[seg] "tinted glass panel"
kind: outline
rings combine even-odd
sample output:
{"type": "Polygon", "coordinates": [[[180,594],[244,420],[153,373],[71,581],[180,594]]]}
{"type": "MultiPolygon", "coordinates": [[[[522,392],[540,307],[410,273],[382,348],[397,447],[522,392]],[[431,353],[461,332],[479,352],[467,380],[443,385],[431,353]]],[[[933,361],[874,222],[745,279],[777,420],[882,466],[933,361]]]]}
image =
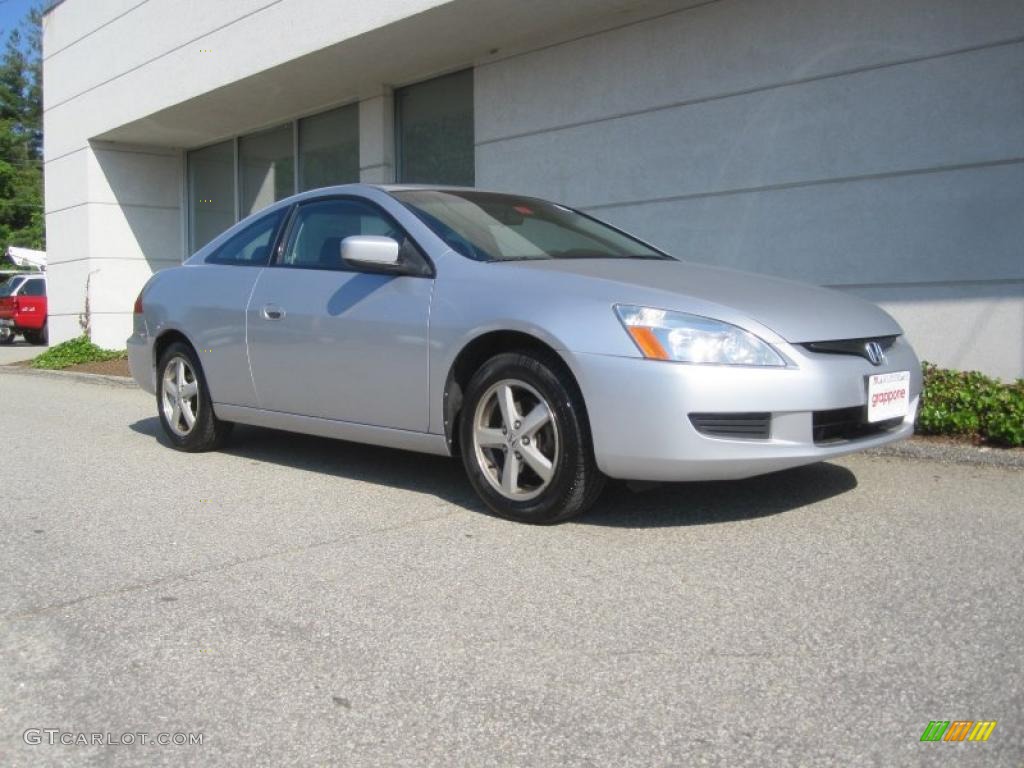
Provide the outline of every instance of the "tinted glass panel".
{"type": "Polygon", "coordinates": [[[188,183],[190,251],[197,250],[233,225],[235,221],[235,192],[234,151],[233,142],[228,141],[188,153],[188,183]]]}
{"type": "Polygon", "coordinates": [[[25,278],[19,277],[12,277],[2,284],[0,284],[0,296],[9,296],[15,293],[17,289],[21,285],[25,278]]]}
{"type": "Polygon", "coordinates": [[[297,215],[288,247],[279,263],[283,266],[324,269],[345,270],[350,269],[341,261],[340,250],[341,242],[347,237],[357,235],[374,235],[391,237],[401,244],[406,244],[406,235],[397,224],[371,204],[352,199],[332,199],[302,205],[297,215]]]}
{"type": "Polygon", "coordinates": [[[270,253],[276,231],[286,212],[288,206],[267,215],[251,224],[229,239],[210,256],[206,258],[206,263],[245,266],[263,266],[269,261],[270,253]]]}
{"type": "Polygon", "coordinates": [[[294,194],[294,154],[292,125],[288,124],[267,131],[239,138],[239,166],[241,201],[241,218],[245,217],[270,205],[274,202],[294,194]]]}
{"type": "Polygon", "coordinates": [[[407,190],[393,193],[402,202],[454,250],[470,258],[485,261],[508,261],[534,259],[624,258],[670,259],[670,257],[611,227],[566,207],[535,199],[493,193],[425,190],[407,190]]]}
{"type": "Polygon", "coordinates": [[[474,159],[473,70],[466,70],[397,90],[395,94],[399,181],[411,183],[444,184],[472,186],[475,178],[474,159]]]}
{"type": "Polygon", "coordinates": [[[300,166],[299,191],[359,181],[359,144],[358,105],[352,105],[298,121],[300,166]]]}
{"type": "Polygon", "coordinates": [[[46,292],[45,288],[46,284],[44,280],[28,280],[20,294],[26,296],[45,296],[46,292]]]}

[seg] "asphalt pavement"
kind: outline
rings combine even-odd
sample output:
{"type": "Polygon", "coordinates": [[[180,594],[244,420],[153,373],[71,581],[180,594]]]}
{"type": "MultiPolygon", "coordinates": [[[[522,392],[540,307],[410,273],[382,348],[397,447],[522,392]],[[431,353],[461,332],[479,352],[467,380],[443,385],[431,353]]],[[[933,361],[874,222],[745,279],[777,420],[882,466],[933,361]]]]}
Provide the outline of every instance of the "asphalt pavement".
{"type": "Polygon", "coordinates": [[[0,344],[0,366],[8,364],[32,359],[47,349],[49,347],[30,344],[18,336],[15,341],[9,344],[0,344]]]}
{"type": "Polygon", "coordinates": [[[555,527],[527,527],[484,515],[455,461],[244,427],[224,452],[197,456],[174,452],[160,438],[153,399],[136,389],[0,369],[0,432],[4,444],[0,547],[0,766],[96,765],[311,766],[1021,766],[1024,761],[1024,470],[897,457],[858,456],[745,482],[667,485],[638,493],[616,484],[585,518],[555,527]],[[931,720],[997,720],[986,743],[921,743],[920,736],[931,720]],[[161,734],[202,744],[153,744],[161,734]]]}

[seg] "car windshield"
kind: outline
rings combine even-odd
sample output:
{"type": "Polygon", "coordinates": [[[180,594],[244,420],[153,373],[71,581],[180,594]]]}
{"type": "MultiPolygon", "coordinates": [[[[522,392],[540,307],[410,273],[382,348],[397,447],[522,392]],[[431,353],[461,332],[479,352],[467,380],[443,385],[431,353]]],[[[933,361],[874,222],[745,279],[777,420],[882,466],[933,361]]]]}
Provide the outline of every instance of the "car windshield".
{"type": "Polygon", "coordinates": [[[671,257],[603,223],[566,207],[537,199],[467,190],[405,190],[393,192],[393,196],[405,205],[451,248],[467,257],[481,261],[504,261],[591,258],[627,258],[667,260],[671,257]]]}
{"type": "Polygon", "coordinates": [[[0,283],[0,297],[11,296],[26,278],[19,276],[13,276],[0,283]]]}

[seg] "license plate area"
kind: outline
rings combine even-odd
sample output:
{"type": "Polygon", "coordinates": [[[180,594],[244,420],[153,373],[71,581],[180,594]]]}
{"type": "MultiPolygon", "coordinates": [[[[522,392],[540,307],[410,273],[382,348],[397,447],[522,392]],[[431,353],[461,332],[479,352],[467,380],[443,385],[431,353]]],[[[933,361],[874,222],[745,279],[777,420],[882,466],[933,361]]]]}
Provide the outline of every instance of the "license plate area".
{"type": "Polygon", "coordinates": [[[905,417],[909,411],[910,371],[899,371],[870,375],[867,380],[867,423],[872,423],[905,417]]]}

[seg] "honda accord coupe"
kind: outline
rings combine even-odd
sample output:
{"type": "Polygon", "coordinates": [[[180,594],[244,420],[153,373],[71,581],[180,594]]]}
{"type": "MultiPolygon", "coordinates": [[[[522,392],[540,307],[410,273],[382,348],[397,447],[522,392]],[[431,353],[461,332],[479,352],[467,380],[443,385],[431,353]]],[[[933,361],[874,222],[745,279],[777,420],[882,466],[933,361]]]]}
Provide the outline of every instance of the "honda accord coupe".
{"type": "Polygon", "coordinates": [[[549,523],[575,516],[595,501],[607,477],[651,482],[746,478],[883,445],[911,435],[921,386],[920,363],[898,324],[881,309],[850,294],[681,260],[582,212],[544,200],[458,188],[349,185],[315,190],[282,201],[237,224],[176,268],[160,271],[147,282],[136,302],[128,355],[135,380],[156,397],[158,417],[172,446],[184,451],[214,450],[239,423],[462,458],[470,484],[496,514],[522,522],[549,523]]]}

